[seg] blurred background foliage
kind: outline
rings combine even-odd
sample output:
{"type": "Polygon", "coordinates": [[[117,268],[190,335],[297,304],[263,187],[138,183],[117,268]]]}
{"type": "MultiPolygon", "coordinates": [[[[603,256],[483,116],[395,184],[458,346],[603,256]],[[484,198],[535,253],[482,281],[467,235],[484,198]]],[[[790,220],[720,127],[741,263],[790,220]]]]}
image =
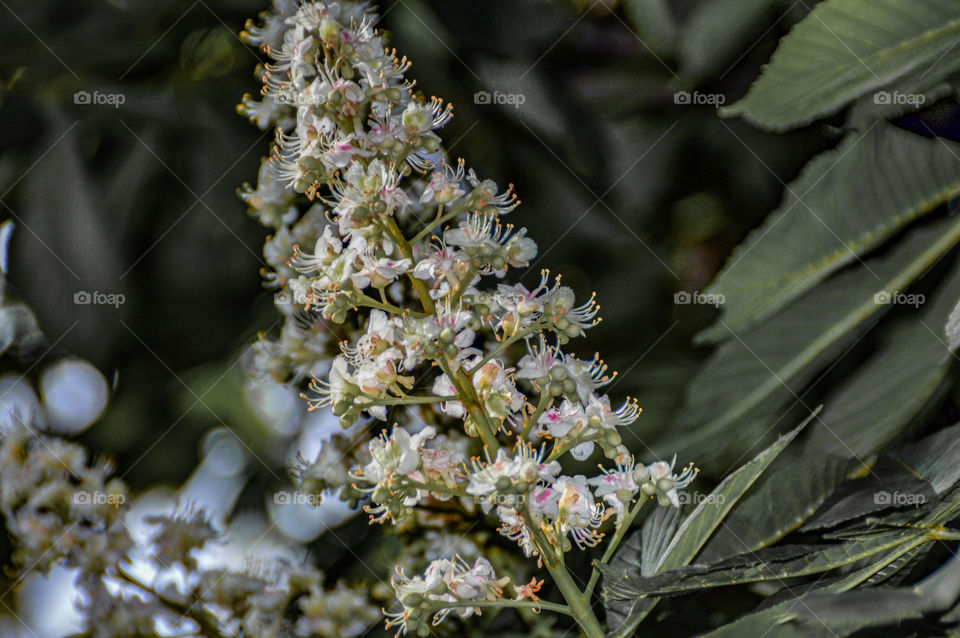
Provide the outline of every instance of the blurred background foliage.
{"type": "MultiPolygon", "coordinates": [[[[252,71],[261,57],[236,37],[246,20],[267,7],[261,0],[94,1],[4,0],[0,9],[0,217],[17,221],[11,268],[14,291],[33,309],[52,347],[30,354],[21,367],[72,353],[92,361],[112,382],[114,391],[107,414],[80,441],[117,459],[120,471],[135,488],[185,482],[202,458],[209,430],[228,425],[255,458],[239,506],[261,508],[264,495],[284,481],[293,428],[274,427],[243,398],[244,360],[257,333],[276,327],[271,295],[259,286],[264,230],[247,217],[234,191],[245,181],[252,181],[271,138],[233,113],[242,94],[260,89],[252,71]],[[74,304],[77,291],[124,294],[120,307],[74,304]],[[123,104],[77,104],[78,91],[123,96],[123,104]]],[[[523,202],[510,221],[529,228],[541,251],[525,280],[536,281],[539,268],[550,267],[583,297],[597,291],[604,320],[577,349],[589,356],[596,349],[620,375],[610,388],[614,397],[637,396],[644,411],[631,444],[642,458],[668,431],[688,382],[710,351],[691,342],[718,314],[711,306],[674,303],[674,293],[704,289],[735,246],[774,208],[805,162],[839,140],[837,129],[823,123],[775,136],[741,121],[718,119],[715,104],[678,104],[678,90],[722,97],[728,105],[743,95],[784,34],[809,11],[803,2],[718,0],[495,0],[386,0],[379,5],[393,47],[412,60],[419,89],[453,102],[455,119],[442,133],[450,155],[464,156],[480,175],[515,185],[523,202]],[[477,103],[480,92],[522,97],[522,104],[477,103]]],[[[350,555],[327,550],[322,568],[350,572],[350,555]]],[[[362,544],[367,521],[352,521],[350,537],[362,544]]],[[[718,477],[729,467],[702,467],[706,476],[718,477]]],[[[390,546],[378,549],[389,563],[390,546]]]]}

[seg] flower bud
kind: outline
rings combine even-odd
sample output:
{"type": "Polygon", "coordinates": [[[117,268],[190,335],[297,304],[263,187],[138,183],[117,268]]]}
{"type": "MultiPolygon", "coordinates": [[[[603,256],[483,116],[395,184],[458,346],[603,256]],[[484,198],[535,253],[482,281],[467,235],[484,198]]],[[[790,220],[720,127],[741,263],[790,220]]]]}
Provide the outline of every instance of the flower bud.
{"type": "Polygon", "coordinates": [[[325,43],[329,45],[335,44],[339,39],[341,31],[339,26],[336,21],[328,17],[324,17],[321,21],[319,28],[320,39],[325,43]]]}

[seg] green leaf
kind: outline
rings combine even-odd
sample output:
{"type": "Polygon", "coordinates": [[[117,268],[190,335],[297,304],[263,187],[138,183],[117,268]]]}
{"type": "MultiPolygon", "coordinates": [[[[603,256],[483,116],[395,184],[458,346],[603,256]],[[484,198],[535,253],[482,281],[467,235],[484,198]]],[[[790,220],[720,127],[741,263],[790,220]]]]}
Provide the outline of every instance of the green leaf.
{"type": "Polygon", "coordinates": [[[960,187],[960,144],[925,138],[881,122],[862,135],[851,132],[836,149],[822,153],[805,166],[797,179],[787,186],[783,202],[733,252],[726,265],[706,292],[723,296],[722,321],[698,335],[698,341],[716,341],[760,321],[821,282],[826,276],[874,249],[907,224],[947,201],[960,187]]]}
{"type": "Polygon", "coordinates": [[[840,381],[823,400],[825,408],[817,423],[812,425],[802,445],[803,452],[817,457],[827,454],[864,458],[881,451],[910,425],[944,381],[952,359],[946,355],[947,346],[940,332],[956,299],[960,298],[960,264],[954,264],[953,269],[932,293],[920,310],[909,312],[885,331],[882,341],[876,344],[873,354],[850,375],[840,381]]]}
{"type": "Polygon", "coordinates": [[[936,65],[928,73],[908,75],[897,82],[873,94],[861,97],[850,108],[846,124],[850,129],[865,130],[878,120],[891,120],[930,105],[943,98],[955,93],[954,87],[958,78],[953,65],[936,65]]]}
{"type": "MultiPolygon", "coordinates": [[[[690,562],[730,510],[770,464],[814,417],[815,413],[793,430],[763,451],[755,458],[733,473],[718,485],[708,498],[704,499],[685,520],[662,554],[654,569],[647,572],[654,573],[684,565],[690,562]]],[[[640,541],[635,533],[614,557],[610,564],[600,567],[604,580],[602,592],[608,616],[616,616],[616,636],[628,636],[655,605],[655,601],[634,600],[625,605],[615,602],[624,598],[615,594],[619,588],[631,582],[631,572],[636,579],[642,575],[635,573],[636,565],[628,559],[636,556],[636,544],[640,541]]]]}
{"type": "MultiPolygon", "coordinates": [[[[906,545],[843,578],[819,578],[812,589],[766,607],[761,610],[744,616],[705,635],[704,638],[739,638],[745,635],[801,636],[806,637],[824,635],[818,632],[826,631],[825,637],[848,635],[856,626],[843,628],[835,623],[829,627],[818,622],[806,622],[798,616],[809,596],[834,594],[847,591],[861,584],[870,582],[873,577],[896,566],[902,569],[904,560],[916,557],[933,547],[933,543],[925,543],[916,548],[906,545]]],[[[788,594],[797,589],[785,589],[781,592],[788,594]]]]}
{"type": "Polygon", "coordinates": [[[637,596],[660,596],[700,590],[705,588],[771,580],[775,581],[825,572],[858,562],[898,548],[914,547],[925,542],[933,542],[925,530],[900,529],[895,531],[884,532],[829,546],[806,545],[802,546],[779,546],[736,557],[713,566],[699,565],[681,567],[649,578],[637,578],[619,581],[610,591],[611,596],[626,598],[637,596]]]}
{"type": "Polygon", "coordinates": [[[816,417],[820,410],[819,408],[798,426],[764,450],[757,456],[724,479],[713,491],[708,498],[704,499],[684,521],[658,563],[655,572],[671,569],[689,563],[697,554],[703,545],[733,507],[773,461],[799,433],[805,427],[816,417]]]}
{"type": "Polygon", "coordinates": [[[640,537],[642,548],[640,569],[643,576],[649,576],[655,573],[656,569],[677,529],[680,517],[680,509],[675,507],[657,507],[655,512],[646,519],[642,528],[640,537]]]}
{"type": "Polygon", "coordinates": [[[804,526],[803,531],[825,529],[873,513],[896,508],[916,509],[917,505],[931,503],[954,487],[960,477],[960,423],[939,431],[914,444],[880,458],[866,477],[848,482],[841,487],[815,517],[804,526]]]}
{"type": "Polygon", "coordinates": [[[699,557],[702,562],[712,564],[741,553],[755,550],[768,546],[802,525],[826,500],[835,488],[844,480],[847,469],[851,466],[850,460],[836,455],[795,456],[788,459],[785,453],[778,459],[734,509],[704,547],[699,557]]]}
{"type": "Polygon", "coordinates": [[[856,629],[895,623],[907,619],[920,617],[927,613],[948,610],[960,597],[960,558],[954,556],[942,567],[913,587],[905,588],[874,588],[851,591],[838,594],[815,594],[805,597],[804,603],[796,610],[800,618],[825,624],[829,626],[836,624],[843,626],[855,625],[856,629]]]}
{"type": "Polygon", "coordinates": [[[806,124],[837,111],[852,100],[892,83],[909,73],[922,73],[936,65],[956,65],[960,58],[947,55],[960,36],[960,0],[824,0],[781,41],[769,63],[744,98],[722,111],[725,116],[741,115],[764,128],[779,131],[806,124]]]}
{"type": "Polygon", "coordinates": [[[677,452],[682,459],[697,453],[697,462],[717,461],[725,454],[734,458],[762,438],[787,402],[796,400],[814,374],[839,354],[867,327],[866,322],[891,306],[876,301],[875,294],[904,290],[960,239],[960,218],[946,218],[913,230],[886,254],[869,260],[863,265],[840,273],[802,298],[769,321],[722,344],[710,358],[686,390],[687,401],[668,437],[653,446],[661,452],[677,452]]]}
{"type": "MultiPolygon", "coordinates": [[[[670,507],[658,507],[645,520],[640,533],[635,533],[621,546],[614,559],[618,570],[625,571],[639,570],[642,576],[652,575],[659,560],[674,534],[679,523],[680,508],[670,507]]],[[[638,599],[634,601],[610,601],[605,607],[608,628],[612,633],[622,629],[629,620],[642,618],[653,606],[652,600],[638,599]]]]}

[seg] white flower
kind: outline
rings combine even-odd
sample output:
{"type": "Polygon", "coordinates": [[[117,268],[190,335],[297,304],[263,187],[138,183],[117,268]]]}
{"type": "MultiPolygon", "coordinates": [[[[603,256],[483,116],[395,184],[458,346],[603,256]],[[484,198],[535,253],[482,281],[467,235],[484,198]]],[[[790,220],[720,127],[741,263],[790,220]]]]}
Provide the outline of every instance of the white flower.
{"type": "Polygon", "coordinates": [[[608,430],[633,423],[639,417],[641,410],[635,400],[628,399],[621,407],[616,410],[611,409],[608,395],[590,397],[584,409],[585,416],[589,419],[588,424],[592,427],[596,427],[608,430]]]}
{"type": "Polygon", "coordinates": [[[376,288],[383,288],[393,281],[399,276],[406,273],[411,263],[410,259],[395,260],[386,257],[374,258],[365,255],[361,256],[362,266],[350,278],[357,289],[361,290],[371,285],[376,288]]]}
{"type": "Polygon", "coordinates": [[[542,435],[548,435],[554,438],[561,438],[569,434],[571,430],[577,427],[582,428],[585,419],[583,409],[580,404],[564,399],[560,405],[551,407],[544,411],[538,420],[538,433],[542,435]]]}
{"type": "Polygon", "coordinates": [[[557,479],[551,487],[558,494],[556,522],[559,522],[562,530],[569,533],[578,547],[593,546],[599,542],[601,535],[593,531],[604,519],[604,510],[603,506],[595,502],[585,477],[581,475],[572,477],[562,476],[557,479]]]}
{"type": "Polygon", "coordinates": [[[441,205],[447,204],[463,195],[465,191],[459,186],[464,177],[464,165],[463,160],[459,160],[455,168],[445,164],[433,172],[420,198],[420,202],[424,204],[436,203],[441,205]]]}
{"type": "Polygon", "coordinates": [[[545,339],[541,334],[538,345],[533,345],[527,340],[528,354],[521,358],[517,365],[516,378],[543,379],[547,378],[553,368],[564,361],[564,356],[557,346],[547,346],[545,339]]]}
{"type": "Polygon", "coordinates": [[[693,481],[699,471],[691,464],[686,467],[678,474],[673,473],[673,467],[676,461],[675,455],[671,462],[660,461],[647,466],[646,470],[649,475],[649,484],[655,485],[658,502],[662,505],[672,504],[675,508],[680,506],[679,497],[677,491],[686,487],[693,481]]]}
{"type": "Polygon", "coordinates": [[[343,356],[337,356],[333,361],[327,379],[314,378],[308,388],[318,396],[309,400],[309,409],[314,410],[328,405],[333,406],[343,401],[352,402],[359,389],[356,378],[350,373],[347,361],[343,356]]]}
{"type": "Polygon", "coordinates": [[[607,367],[596,355],[593,360],[587,362],[568,355],[565,357],[563,365],[568,377],[576,383],[576,392],[581,404],[585,406],[589,404],[594,395],[595,390],[609,383],[613,379],[605,374],[607,367]]]}
{"type": "MultiPolygon", "coordinates": [[[[432,393],[437,396],[456,396],[457,392],[456,388],[445,374],[441,374],[435,380],[432,389],[432,393]]],[[[446,401],[441,404],[441,410],[452,417],[457,418],[463,418],[466,414],[466,410],[460,401],[446,401]]]]}
{"type": "MultiPolygon", "coordinates": [[[[500,448],[494,460],[487,459],[486,463],[473,459],[473,471],[468,476],[467,493],[476,496],[486,496],[499,492],[506,494],[504,502],[513,505],[515,493],[524,493],[540,482],[552,482],[561,469],[560,465],[557,461],[543,462],[544,449],[534,450],[530,445],[520,444],[515,455],[510,455],[505,448],[500,448]]],[[[481,502],[485,512],[489,512],[493,505],[488,498],[481,502]]]]}
{"type": "Polygon", "coordinates": [[[613,470],[602,470],[602,474],[587,480],[587,483],[593,487],[595,495],[601,498],[616,511],[616,522],[618,526],[622,520],[634,496],[639,488],[634,478],[634,466],[631,458],[625,465],[619,465],[613,470]]]}
{"type": "Polygon", "coordinates": [[[411,435],[402,427],[397,425],[388,439],[385,432],[370,442],[369,449],[372,459],[362,470],[363,477],[371,483],[380,484],[394,475],[405,476],[419,468],[421,460],[421,449],[425,441],[434,437],[436,432],[433,427],[427,426],[415,435],[411,435]]]}

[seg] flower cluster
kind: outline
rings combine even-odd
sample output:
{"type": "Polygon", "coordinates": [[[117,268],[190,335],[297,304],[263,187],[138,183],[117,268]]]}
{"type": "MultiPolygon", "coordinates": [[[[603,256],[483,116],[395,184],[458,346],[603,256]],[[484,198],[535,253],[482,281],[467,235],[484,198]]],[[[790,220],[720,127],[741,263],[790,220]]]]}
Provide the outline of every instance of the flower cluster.
{"type": "MultiPolygon", "coordinates": [[[[601,389],[613,379],[599,355],[586,361],[561,349],[600,322],[594,297],[578,304],[574,291],[545,270],[534,288],[505,282],[509,270],[527,267],[538,249],[526,231],[502,220],[519,204],[511,186],[504,189],[447,156],[437,131],[452,118],[452,106],[422,95],[405,76],[410,64],[387,49],[367,4],[349,1],[279,2],[243,35],[273,60],[257,71],[264,83],[261,102],[246,96],[239,110],[260,127],[276,126],[275,150],[261,168],[257,187],[245,186],[241,194],[255,217],[275,231],[264,251],[272,270],[265,274],[286,322],[277,340],[265,336],[258,346],[257,369],[278,379],[298,381],[312,371],[307,398],[310,409],[329,408],[345,428],[393,421],[393,427],[370,440],[333,438],[313,461],[301,459],[294,475],[313,488],[341,488],[341,498],[364,501],[372,522],[409,525],[429,522],[434,514],[417,514],[425,504],[470,516],[477,510],[498,517],[500,531],[550,570],[561,569],[563,552],[595,546],[604,536],[604,526],[628,527],[642,495],[667,506],[679,506],[678,494],[695,476],[692,466],[675,475],[670,462],[636,465],[619,432],[638,418],[641,408],[630,398],[616,409],[601,389]],[[565,474],[560,461],[589,459],[598,447],[617,466],[593,477],[565,474]],[[349,475],[337,466],[341,458],[356,462],[349,475]]],[[[440,621],[449,610],[442,603],[497,599],[504,583],[483,558],[472,566],[439,558],[421,575],[394,585],[404,610],[391,617],[389,625],[419,631],[429,608],[440,621]]],[[[469,605],[455,607],[462,617],[480,612],[469,605]]]]}
{"type": "Polygon", "coordinates": [[[47,572],[54,564],[75,570],[75,584],[82,596],[80,606],[87,635],[105,638],[156,637],[158,622],[183,632],[215,638],[237,635],[325,637],[360,636],[380,617],[363,590],[340,583],[332,591],[323,587],[323,574],[313,568],[282,568],[273,576],[200,567],[195,554],[220,535],[203,512],[189,509],[173,515],[150,514],[143,520],[156,528],[145,544],[129,531],[128,489],[119,479],[110,479],[111,466],[103,461],[90,465],[83,447],[40,433],[24,422],[5,430],[0,437],[0,509],[5,527],[17,544],[13,564],[24,571],[47,572]],[[153,569],[186,574],[186,588],[138,580],[136,565],[143,566],[146,555],[153,569]],[[296,605],[297,613],[290,617],[290,605],[296,605]]]}
{"type": "Polygon", "coordinates": [[[388,614],[387,627],[397,626],[399,632],[415,631],[420,635],[429,635],[428,619],[433,616],[432,624],[439,624],[454,608],[462,619],[480,613],[480,606],[468,604],[496,601],[502,595],[504,586],[511,580],[507,577],[497,578],[492,563],[480,556],[471,567],[459,556],[451,560],[441,559],[433,561],[422,576],[408,578],[398,569],[398,578],[392,583],[397,597],[403,607],[402,611],[388,614]]]}

